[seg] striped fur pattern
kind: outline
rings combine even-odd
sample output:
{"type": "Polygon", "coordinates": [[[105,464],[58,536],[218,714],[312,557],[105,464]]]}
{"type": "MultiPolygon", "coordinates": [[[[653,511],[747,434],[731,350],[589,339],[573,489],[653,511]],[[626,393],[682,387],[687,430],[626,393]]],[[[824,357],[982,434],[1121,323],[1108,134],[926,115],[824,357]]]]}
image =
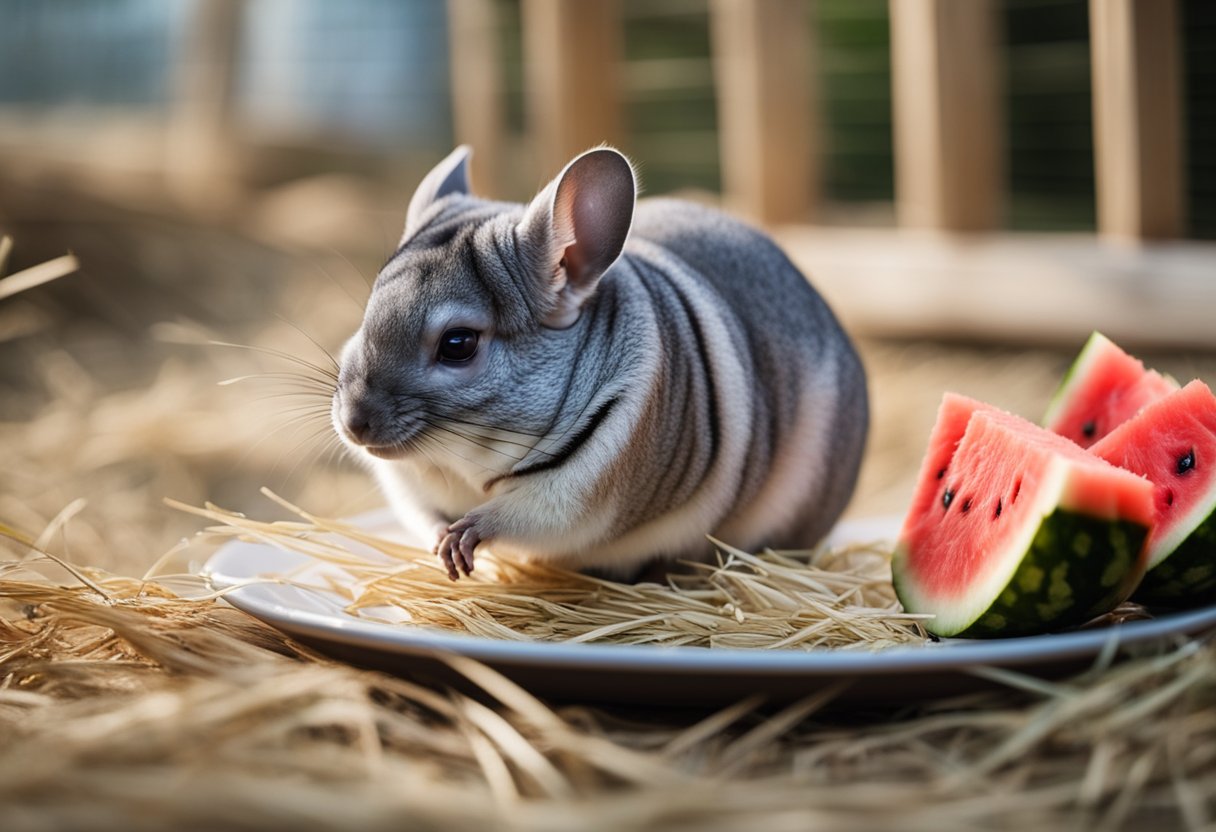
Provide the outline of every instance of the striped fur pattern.
{"type": "Polygon", "coordinates": [[[414,195],[402,244],[377,277],[363,324],[344,348],[333,412],[336,430],[370,465],[401,522],[436,548],[453,578],[473,568],[473,551],[482,544],[505,554],[551,561],[616,577],[633,577],[651,561],[707,555],[707,532],[743,548],[810,546],[834,524],[853,491],[867,429],[867,388],[858,355],[826,304],[769,238],[721,213],[673,199],[634,200],[634,173],[620,153],[603,147],[578,158],[528,206],[482,201],[467,191],[467,150],[460,148],[436,168],[414,195]],[[477,347],[472,358],[455,363],[442,360],[444,339],[475,331],[477,347]]]}

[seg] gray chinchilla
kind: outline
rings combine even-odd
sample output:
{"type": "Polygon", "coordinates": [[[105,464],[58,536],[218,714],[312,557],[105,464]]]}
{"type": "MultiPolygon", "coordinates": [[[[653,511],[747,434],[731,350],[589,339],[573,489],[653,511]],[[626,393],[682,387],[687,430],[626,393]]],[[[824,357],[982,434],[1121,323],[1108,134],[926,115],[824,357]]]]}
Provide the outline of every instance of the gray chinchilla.
{"type": "Polygon", "coordinates": [[[855,350],[824,301],[783,253],[763,234],[714,210],[671,199],[636,200],[636,176],[627,158],[606,146],[579,155],[527,205],[485,201],[469,193],[467,148],[459,147],[426,176],[410,202],[402,243],[377,276],[361,327],[344,347],[331,415],[338,433],[371,467],[400,521],[433,545],[453,579],[472,570],[475,548],[487,543],[494,551],[627,579],[652,561],[708,555],[707,533],[744,549],[809,547],[835,523],[854,487],[868,427],[865,374],[855,350]]]}

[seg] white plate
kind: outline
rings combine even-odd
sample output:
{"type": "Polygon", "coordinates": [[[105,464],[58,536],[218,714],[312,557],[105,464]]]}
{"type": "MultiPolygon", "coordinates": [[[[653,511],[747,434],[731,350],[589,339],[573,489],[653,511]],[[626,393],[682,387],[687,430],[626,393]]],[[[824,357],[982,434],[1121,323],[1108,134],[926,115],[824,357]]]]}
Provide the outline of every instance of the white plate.
{"type": "MultiPolygon", "coordinates": [[[[1084,669],[1100,657],[1146,649],[1216,627],[1216,606],[1108,627],[1040,636],[992,640],[950,640],[925,646],[896,647],[879,650],[752,650],[503,641],[402,624],[379,623],[348,615],[338,594],[276,583],[260,583],[236,588],[225,596],[233,605],[332,657],[427,682],[461,685],[461,680],[441,659],[446,653],[469,657],[493,667],[539,695],[554,698],[631,704],[716,706],[759,692],[780,703],[838,684],[846,683],[848,701],[894,702],[966,692],[993,684],[990,674],[976,668],[1002,668],[1048,679],[1084,669]]],[[[322,570],[309,557],[263,544],[236,541],[223,546],[202,569],[213,586],[222,589],[254,578],[292,573],[316,576],[322,570]]],[[[888,517],[842,523],[829,538],[835,543],[869,542],[891,538],[899,522],[888,517]]],[[[360,517],[357,523],[379,533],[391,532],[392,522],[386,511],[360,517]]]]}

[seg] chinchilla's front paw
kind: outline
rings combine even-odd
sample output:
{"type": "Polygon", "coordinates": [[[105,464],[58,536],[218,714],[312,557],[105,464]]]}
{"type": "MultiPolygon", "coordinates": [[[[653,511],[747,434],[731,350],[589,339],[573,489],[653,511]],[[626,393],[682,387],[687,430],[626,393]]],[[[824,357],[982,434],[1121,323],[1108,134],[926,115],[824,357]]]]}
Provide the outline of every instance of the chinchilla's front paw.
{"type": "Polygon", "coordinates": [[[459,569],[467,576],[474,570],[474,550],[482,540],[476,517],[470,514],[453,523],[440,532],[438,542],[434,550],[446,568],[450,579],[454,581],[459,579],[459,569]]]}

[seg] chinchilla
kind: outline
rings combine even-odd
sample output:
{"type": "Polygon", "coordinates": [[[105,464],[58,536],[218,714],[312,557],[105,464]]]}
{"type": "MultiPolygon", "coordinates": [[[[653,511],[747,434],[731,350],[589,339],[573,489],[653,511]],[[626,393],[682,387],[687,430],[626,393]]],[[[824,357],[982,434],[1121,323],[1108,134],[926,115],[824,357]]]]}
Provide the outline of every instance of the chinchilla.
{"type": "Polygon", "coordinates": [[[362,325],[343,348],[331,415],[337,432],[370,466],[399,520],[436,551],[453,579],[472,570],[476,548],[627,579],[654,562],[710,554],[707,534],[744,549],[809,547],[837,520],[853,490],[868,429],[865,373],[854,347],[822,298],[769,238],[720,212],[671,198],[636,201],[636,177],[630,162],[614,148],[598,147],[575,158],[527,205],[483,200],[469,192],[469,148],[459,147],[424,178],[409,204],[403,238],[375,281],[362,325]]]}

